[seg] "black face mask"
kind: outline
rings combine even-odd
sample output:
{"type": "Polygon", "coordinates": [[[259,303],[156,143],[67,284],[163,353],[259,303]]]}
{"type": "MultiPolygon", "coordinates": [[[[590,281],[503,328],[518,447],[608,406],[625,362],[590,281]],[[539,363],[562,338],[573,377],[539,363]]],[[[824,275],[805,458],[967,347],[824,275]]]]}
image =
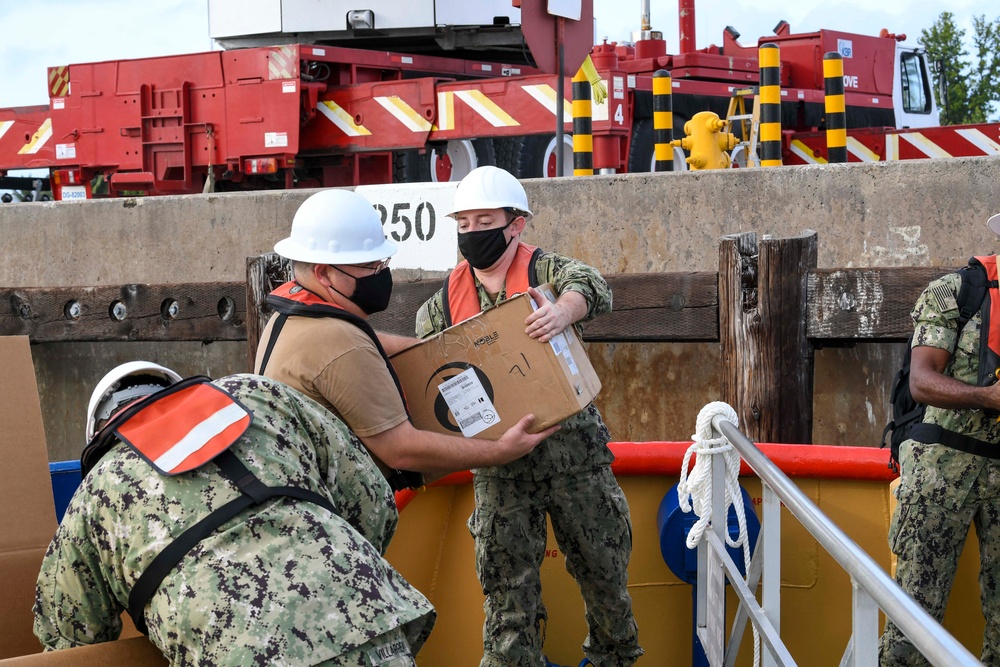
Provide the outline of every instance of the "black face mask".
{"type": "Polygon", "coordinates": [[[461,253],[473,268],[483,270],[488,269],[498,262],[510,243],[504,236],[504,230],[513,223],[508,222],[506,226],[499,228],[468,232],[458,234],[458,246],[461,253]]]}
{"type": "MultiPolygon", "coordinates": [[[[391,271],[386,267],[377,273],[359,278],[355,278],[356,284],[355,290],[351,296],[344,295],[334,288],[333,289],[347,298],[368,315],[384,311],[388,306],[391,296],[393,285],[391,271]]],[[[350,275],[334,265],[335,269],[346,275],[350,275]]]]}

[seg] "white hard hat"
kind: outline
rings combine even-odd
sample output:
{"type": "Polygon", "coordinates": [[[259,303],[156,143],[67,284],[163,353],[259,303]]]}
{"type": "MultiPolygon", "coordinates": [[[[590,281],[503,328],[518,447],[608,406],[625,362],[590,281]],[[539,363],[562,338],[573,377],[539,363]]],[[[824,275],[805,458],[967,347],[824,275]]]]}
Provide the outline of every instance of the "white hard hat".
{"type": "Polygon", "coordinates": [[[112,416],[118,407],[137,398],[153,393],[182,380],[181,376],[172,370],[149,361],[132,361],[120,365],[108,372],[97,384],[89,401],[86,426],[86,439],[89,443],[95,435],[97,423],[112,416]],[[130,382],[125,382],[126,378],[135,378],[130,382]]]}
{"type": "Polygon", "coordinates": [[[988,228],[1000,237],[1000,214],[995,214],[988,219],[987,224],[988,228]]]}
{"type": "Polygon", "coordinates": [[[505,170],[494,166],[482,166],[473,170],[461,180],[457,188],[452,208],[446,215],[453,217],[459,212],[472,210],[513,208],[518,210],[529,221],[533,215],[528,206],[527,196],[521,183],[511,174],[505,170]]]}
{"type": "Polygon", "coordinates": [[[398,250],[396,244],[385,238],[380,217],[368,200],[352,191],[340,189],[330,189],[313,194],[302,203],[294,215],[290,237],[278,242],[273,248],[276,253],[287,259],[316,264],[360,264],[388,258],[398,250]]]}

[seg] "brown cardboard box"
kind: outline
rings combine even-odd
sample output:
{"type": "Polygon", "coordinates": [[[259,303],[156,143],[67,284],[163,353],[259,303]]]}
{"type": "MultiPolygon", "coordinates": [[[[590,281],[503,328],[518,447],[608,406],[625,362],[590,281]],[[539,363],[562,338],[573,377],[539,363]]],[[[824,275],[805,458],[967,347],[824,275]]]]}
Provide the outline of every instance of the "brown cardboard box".
{"type": "Polygon", "coordinates": [[[34,586],[44,553],[57,527],[48,466],[48,460],[34,370],[27,337],[1,337],[0,342],[0,362],[6,371],[0,375],[0,403],[7,418],[0,433],[0,450],[4,463],[0,467],[0,568],[6,600],[0,607],[0,659],[40,651],[42,647],[32,633],[34,586]]]}
{"type": "MultiPolygon", "coordinates": [[[[0,435],[0,454],[4,463],[0,467],[0,587],[5,597],[0,609],[0,665],[15,664],[59,665],[64,664],[103,664],[166,665],[162,655],[144,638],[106,644],[99,647],[61,651],[21,658],[13,657],[39,653],[43,649],[33,633],[33,614],[34,588],[44,553],[57,527],[48,458],[34,369],[27,336],[0,337],[0,364],[5,370],[0,376],[0,404],[6,417],[0,435]],[[90,657],[103,662],[87,662],[90,657]]],[[[123,632],[123,636],[136,634],[132,628],[123,632]]]]}
{"type": "MultiPolygon", "coordinates": [[[[534,310],[530,296],[523,294],[391,356],[391,360],[402,384],[413,423],[418,428],[447,434],[496,439],[528,413],[536,415],[535,432],[557,423],[586,407],[599,392],[601,384],[572,326],[548,343],[541,343],[525,334],[525,320],[534,310]]],[[[539,287],[553,301],[555,297],[550,286],[539,287]]]]}
{"type": "Polygon", "coordinates": [[[156,647],[142,636],[117,641],[69,649],[12,658],[0,661],[0,667],[97,667],[135,666],[142,667],[167,666],[168,662],[156,647]]]}

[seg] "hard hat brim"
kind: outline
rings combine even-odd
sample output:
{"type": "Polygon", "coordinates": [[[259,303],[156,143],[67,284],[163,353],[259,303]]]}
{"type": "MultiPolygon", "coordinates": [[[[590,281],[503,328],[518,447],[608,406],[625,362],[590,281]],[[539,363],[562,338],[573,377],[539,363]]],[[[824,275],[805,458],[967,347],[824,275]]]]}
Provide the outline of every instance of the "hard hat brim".
{"type": "MultiPolygon", "coordinates": [[[[477,210],[499,210],[511,208],[511,205],[507,203],[500,205],[494,205],[490,202],[487,202],[486,204],[477,208],[462,208],[454,210],[450,210],[442,215],[457,221],[456,216],[464,211],[477,210]]],[[[529,210],[517,208],[519,212],[529,223],[533,217],[533,213],[529,210]]]]}
{"type": "Polygon", "coordinates": [[[987,223],[987,227],[996,234],[1000,237],[1000,214],[995,214],[988,219],[987,223]]]}
{"type": "Polygon", "coordinates": [[[290,237],[277,242],[274,247],[274,252],[287,259],[315,264],[341,265],[360,264],[381,260],[393,256],[398,250],[398,245],[389,239],[384,239],[383,243],[368,250],[346,251],[336,252],[306,248],[290,237]]]}

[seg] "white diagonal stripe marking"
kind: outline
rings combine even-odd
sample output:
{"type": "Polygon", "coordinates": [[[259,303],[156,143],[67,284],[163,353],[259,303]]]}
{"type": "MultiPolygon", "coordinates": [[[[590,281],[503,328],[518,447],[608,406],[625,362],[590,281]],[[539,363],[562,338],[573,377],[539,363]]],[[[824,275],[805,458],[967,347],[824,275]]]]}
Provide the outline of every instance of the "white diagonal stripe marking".
{"type": "Polygon", "coordinates": [[[168,471],[173,469],[185,459],[227,428],[243,419],[247,414],[240,406],[234,403],[230,403],[200,423],[172,447],[155,461],[154,465],[160,469],[168,471]]]}

